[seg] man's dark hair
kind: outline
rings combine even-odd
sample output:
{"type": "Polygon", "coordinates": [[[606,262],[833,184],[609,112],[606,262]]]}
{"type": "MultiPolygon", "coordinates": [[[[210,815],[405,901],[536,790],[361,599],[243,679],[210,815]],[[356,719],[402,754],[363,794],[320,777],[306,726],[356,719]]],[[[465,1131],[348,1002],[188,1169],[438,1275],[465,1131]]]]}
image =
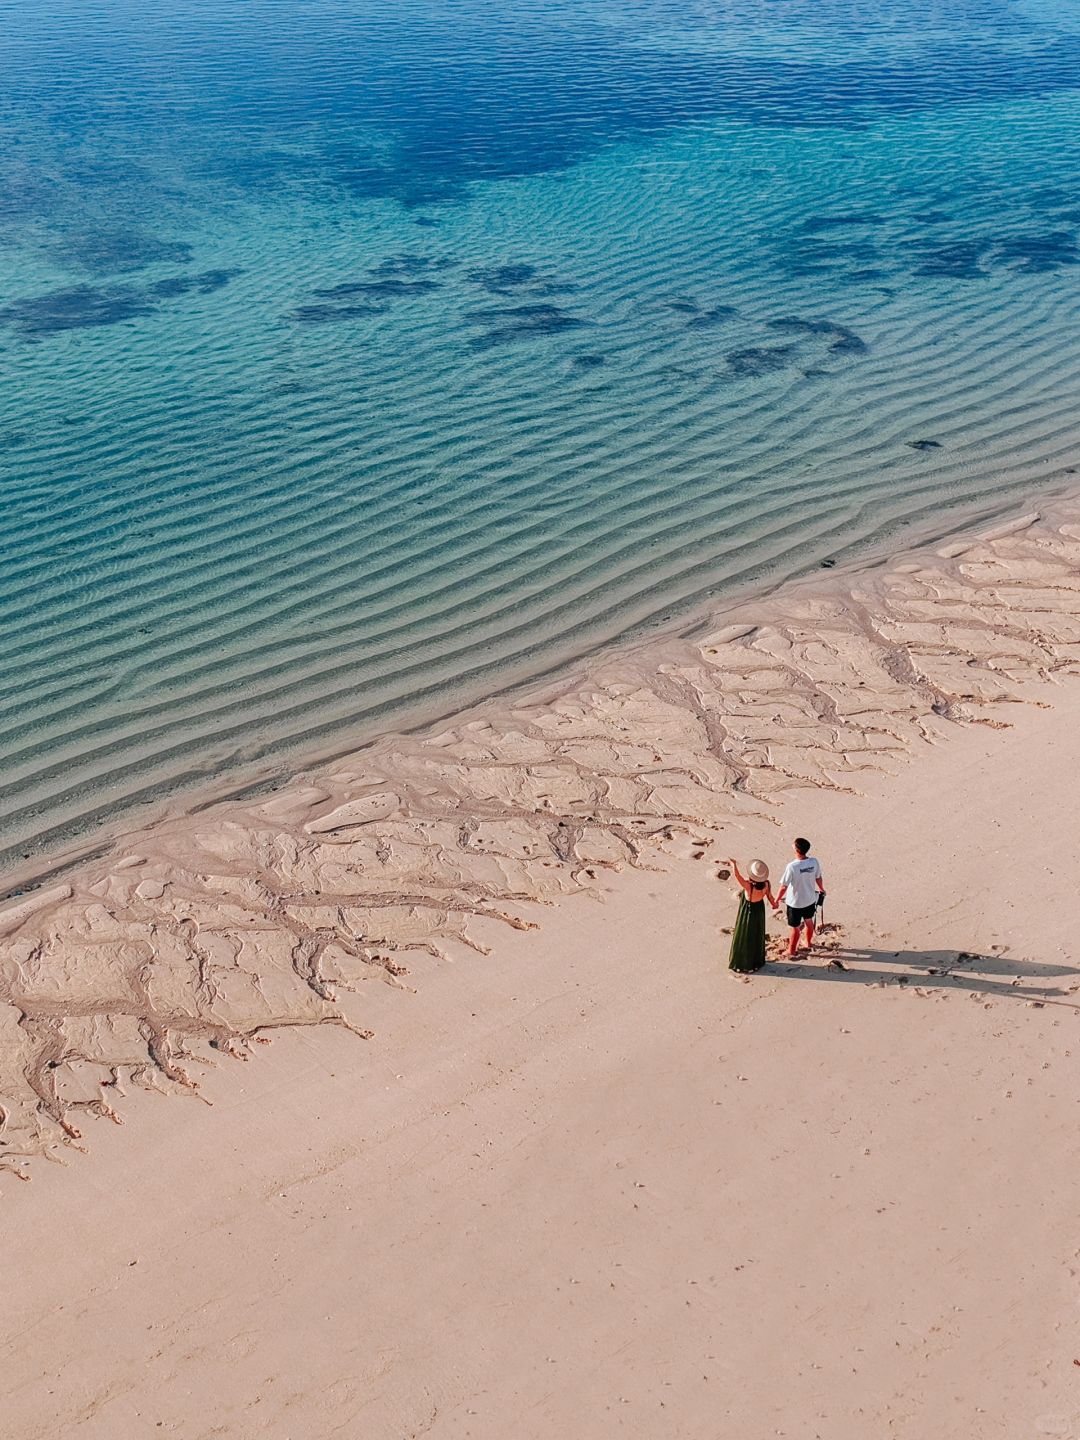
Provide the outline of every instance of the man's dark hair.
{"type": "Polygon", "coordinates": [[[800,856],[806,856],[811,848],[810,841],[802,837],[799,837],[794,840],[794,845],[800,856]]]}

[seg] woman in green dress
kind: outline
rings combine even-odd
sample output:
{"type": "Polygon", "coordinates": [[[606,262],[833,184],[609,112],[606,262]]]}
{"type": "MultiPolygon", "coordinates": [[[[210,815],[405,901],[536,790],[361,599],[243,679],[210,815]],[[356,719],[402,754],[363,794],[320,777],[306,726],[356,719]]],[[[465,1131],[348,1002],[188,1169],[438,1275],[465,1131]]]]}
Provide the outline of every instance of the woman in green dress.
{"type": "Polygon", "coordinates": [[[768,867],[761,859],[750,862],[748,877],[742,875],[735,860],[730,858],[728,862],[741,889],[738,912],[732,933],[729,967],[733,972],[744,975],[757,971],[766,964],[766,927],[765,900],[775,911],[778,903],[771,890],[768,867]]]}

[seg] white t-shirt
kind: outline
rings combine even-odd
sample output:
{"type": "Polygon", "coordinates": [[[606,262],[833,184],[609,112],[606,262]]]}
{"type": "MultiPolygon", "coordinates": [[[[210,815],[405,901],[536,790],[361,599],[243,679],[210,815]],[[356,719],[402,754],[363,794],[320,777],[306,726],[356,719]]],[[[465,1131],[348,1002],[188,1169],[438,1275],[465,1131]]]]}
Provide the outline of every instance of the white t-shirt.
{"type": "Polygon", "coordinates": [[[821,873],[821,868],[817,859],[809,855],[803,858],[793,860],[786,866],[780,885],[788,887],[784,902],[797,910],[816,903],[818,891],[817,880],[821,873]]]}

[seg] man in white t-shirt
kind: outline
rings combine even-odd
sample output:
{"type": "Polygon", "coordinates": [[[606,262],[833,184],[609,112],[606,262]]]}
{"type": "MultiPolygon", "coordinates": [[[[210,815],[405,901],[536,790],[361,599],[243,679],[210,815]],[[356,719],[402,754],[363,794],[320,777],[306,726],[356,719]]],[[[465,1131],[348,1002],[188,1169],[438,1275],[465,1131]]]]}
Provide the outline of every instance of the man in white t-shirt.
{"type": "Polygon", "coordinates": [[[787,865],[783,874],[777,897],[778,904],[787,898],[786,908],[788,924],[790,928],[789,956],[793,957],[797,953],[801,931],[805,928],[807,949],[811,949],[815,928],[815,920],[819,899],[825,895],[820,864],[815,857],[810,856],[810,841],[798,836],[793,843],[796,858],[787,865]]]}

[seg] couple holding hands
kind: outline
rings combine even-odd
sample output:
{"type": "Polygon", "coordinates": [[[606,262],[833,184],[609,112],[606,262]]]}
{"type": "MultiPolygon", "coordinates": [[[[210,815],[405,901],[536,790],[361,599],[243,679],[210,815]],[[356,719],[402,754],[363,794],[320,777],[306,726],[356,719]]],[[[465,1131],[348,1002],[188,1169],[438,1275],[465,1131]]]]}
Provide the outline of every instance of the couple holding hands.
{"type": "Polygon", "coordinates": [[[759,970],[766,962],[766,929],[765,900],[775,911],[786,898],[787,919],[790,930],[788,957],[796,956],[801,934],[805,931],[807,950],[812,946],[817,909],[825,897],[821,868],[817,859],[810,855],[810,842],[801,836],[793,841],[795,857],[785,868],[778,894],[774,897],[770,883],[768,866],[761,860],[752,860],[747,877],[742,875],[734,858],[728,860],[741,891],[738,913],[732,934],[729,967],[734,973],[747,974],[759,970]]]}

